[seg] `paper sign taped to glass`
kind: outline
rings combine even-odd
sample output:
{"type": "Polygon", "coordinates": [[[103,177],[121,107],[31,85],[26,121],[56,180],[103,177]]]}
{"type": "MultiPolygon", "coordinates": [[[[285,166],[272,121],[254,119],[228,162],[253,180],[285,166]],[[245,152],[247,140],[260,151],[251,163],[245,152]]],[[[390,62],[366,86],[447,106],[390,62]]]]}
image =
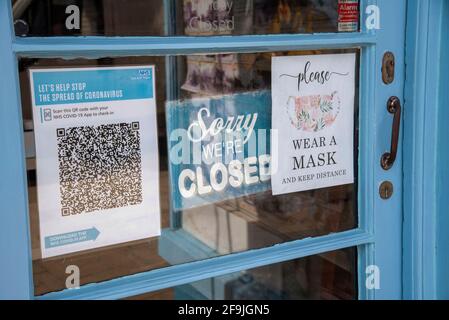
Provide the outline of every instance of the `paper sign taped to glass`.
{"type": "Polygon", "coordinates": [[[172,203],[175,210],[180,210],[204,205],[265,191],[270,188],[270,140],[271,118],[271,94],[267,91],[259,91],[239,94],[221,96],[214,98],[198,98],[190,100],[168,102],[166,107],[169,150],[172,203]]]}
{"type": "Polygon", "coordinates": [[[42,257],[49,257],[156,236],[160,235],[159,181],[154,66],[135,66],[131,67],[46,69],[31,69],[30,74],[36,147],[37,185],[42,257]]]}
{"type": "Polygon", "coordinates": [[[272,118],[273,131],[277,133],[278,139],[273,139],[271,146],[272,152],[273,169],[271,182],[273,194],[277,195],[354,183],[354,110],[356,54],[335,54],[300,56],[274,57],[272,61],[272,101],[273,105],[272,118]]]}

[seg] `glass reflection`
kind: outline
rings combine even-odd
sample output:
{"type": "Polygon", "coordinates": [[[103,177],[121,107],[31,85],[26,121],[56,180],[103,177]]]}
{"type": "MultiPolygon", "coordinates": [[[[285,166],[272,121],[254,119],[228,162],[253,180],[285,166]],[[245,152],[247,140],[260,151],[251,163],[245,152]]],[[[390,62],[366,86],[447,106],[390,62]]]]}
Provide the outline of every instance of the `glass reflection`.
{"type": "MultiPolygon", "coordinates": [[[[103,281],[122,276],[178,264],[251,249],[261,248],[284,242],[349,230],[357,226],[357,184],[272,197],[270,190],[238,197],[226,197],[215,202],[188,209],[175,210],[170,196],[169,157],[167,146],[166,103],[175,100],[186,100],[196,98],[223,97],[227,95],[270,90],[271,68],[271,56],[279,55],[318,54],[322,51],[288,52],[204,55],[169,57],[128,57],[94,60],[20,59],[20,74],[29,188],[29,205],[35,291],[37,295],[64,289],[66,276],[65,269],[68,265],[78,265],[81,270],[81,284],[103,281]],[[156,86],[160,171],[160,197],[162,217],[162,236],[43,260],[40,253],[39,222],[39,213],[37,209],[33,126],[31,108],[28,69],[33,67],[119,66],[153,64],[156,68],[156,86]],[[166,73],[168,66],[176,73],[166,73]]],[[[328,52],[354,52],[354,50],[325,51],[328,52]]],[[[354,146],[356,159],[358,146],[354,146]]],[[[356,126],[355,141],[358,142],[356,126]]]]}
{"type": "Polygon", "coordinates": [[[272,265],[239,272],[172,288],[158,291],[131,298],[137,300],[157,300],[161,299],[194,300],[352,300],[357,299],[356,249],[351,248],[272,265]]]}
{"type": "Polygon", "coordinates": [[[185,0],[12,0],[15,27],[17,36],[67,36],[94,35],[117,36],[162,36],[173,35],[200,36],[308,33],[331,32],[357,32],[359,28],[359,0],[185,0]]]}

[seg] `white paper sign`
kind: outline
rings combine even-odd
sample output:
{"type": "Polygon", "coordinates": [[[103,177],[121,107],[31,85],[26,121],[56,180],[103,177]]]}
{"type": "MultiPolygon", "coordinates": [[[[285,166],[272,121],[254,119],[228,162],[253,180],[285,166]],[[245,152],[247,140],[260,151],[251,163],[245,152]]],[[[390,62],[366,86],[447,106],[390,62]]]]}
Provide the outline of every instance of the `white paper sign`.
{"type": "Polygon", "coordinates": [[[34,69],[30,71],[36,152],[38,205],[42,254],[43,258],[146,238],[160,235],[159,177],[155,91],[155,66],[134,66],[132,67],[48,69],[34,69]]]}
{"type": "Polygon", "coordinates": [[[329,54],[322,55],[274,57],[272,61],[272,126],[273,130],[272,141],[272,189],[274,195],[317,189],[354,183],[354,161],[353,157],[354,143],[354,114],[355,72],[356,54],[329,54]]]}

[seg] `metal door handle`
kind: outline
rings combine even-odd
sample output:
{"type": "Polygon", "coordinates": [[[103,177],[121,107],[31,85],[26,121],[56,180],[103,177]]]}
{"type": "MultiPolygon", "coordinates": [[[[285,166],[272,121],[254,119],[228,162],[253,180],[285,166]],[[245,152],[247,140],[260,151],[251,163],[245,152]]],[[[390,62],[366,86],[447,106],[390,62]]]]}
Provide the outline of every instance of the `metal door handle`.
{"type": "Polygon", "coordinates": [[[393,166],[397,156],[398,147],[400,130],[401,116],[401,103],[398,97],[392,96],[394,97],[390,97],[387,103],[387,108],[388,112],[394,115],[393,123],[392,128],[392,132],[390,152],[383,154],[381,161],[381,165],[384,170],[390,170],[393,166]]]}

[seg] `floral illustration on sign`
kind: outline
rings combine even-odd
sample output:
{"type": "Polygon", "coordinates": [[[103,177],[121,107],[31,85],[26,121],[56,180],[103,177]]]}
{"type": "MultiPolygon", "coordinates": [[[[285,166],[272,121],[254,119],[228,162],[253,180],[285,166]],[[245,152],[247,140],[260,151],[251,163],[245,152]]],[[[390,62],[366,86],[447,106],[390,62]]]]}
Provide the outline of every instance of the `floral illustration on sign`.
{"type": "Polygon", "coordinates": [[[287,111],[292,125],[299,130],[310,132],[319,132],[331,126],[336,120],[340,111],[340,100],[336,91],[329,95],[316,95],[289,97],[287,104],[287,111]]]}

